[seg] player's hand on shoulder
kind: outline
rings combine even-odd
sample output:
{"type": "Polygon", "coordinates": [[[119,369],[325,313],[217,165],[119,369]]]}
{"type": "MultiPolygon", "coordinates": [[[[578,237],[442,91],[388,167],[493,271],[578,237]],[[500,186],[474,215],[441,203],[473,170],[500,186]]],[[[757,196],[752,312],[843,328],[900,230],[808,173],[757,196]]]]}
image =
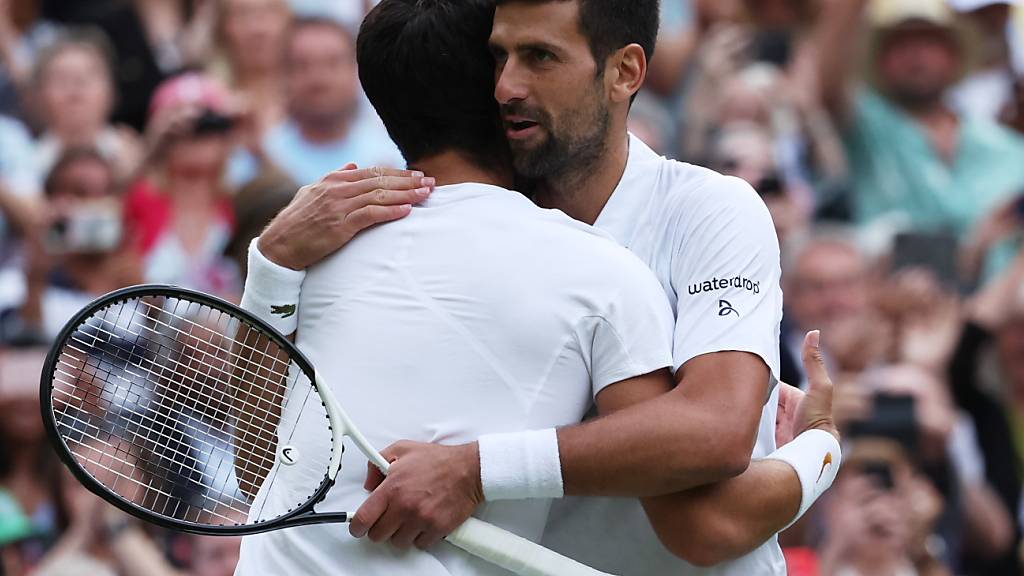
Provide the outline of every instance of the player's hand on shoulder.
{"type": "Polygon", "coordinates": [[[359,169],[352,163],[342,169],[328,174],[318,182],[300,189],[290,204],[277,215],[260,237],[258,247],[265,257],[279,265],[298,270],[306,269],[343,247],[357,234],[370,226],[403,218],[409,214],[412,206],[425,200],[433,190],[435,181],[419,172],[378,167],[359,169]]]}
{"type": "Polygon", "coordinates": [[[797,434],[813,429],[819,429],[829,432],[839,440],[840,436],[834,421],[832,408],[833,390],[833,383],[824,364],[824,360],[819,345],[820,333],[816,331],[807,334],[802,347],[802,361],[808,380],[808,389],[806,394],[797,405],[795,430],[797,434]]]}
{"type": "Polygon", "coordinates": [[[374,542],[388,542],[402,550],[413,546],[425,550],[436,544],[462,524],[484,500],[480,482],[479,455],[476,443],[452,446],[401,441],[380,452],[391,464],[387,478],[371,463],[364,488],[373,492],[356,512],[350,524],[350,533],[357,538],[367,537],[374,542]]]}

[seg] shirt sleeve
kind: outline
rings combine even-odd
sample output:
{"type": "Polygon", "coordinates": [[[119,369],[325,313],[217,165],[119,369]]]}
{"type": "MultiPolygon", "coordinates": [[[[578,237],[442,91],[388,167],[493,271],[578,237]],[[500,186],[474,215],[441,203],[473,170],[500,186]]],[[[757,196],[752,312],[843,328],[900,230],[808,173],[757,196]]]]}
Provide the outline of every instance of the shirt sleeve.
{"type": "Polygon", "coordinates": [[[590,374],[594,396],[611,384],[653,372],[672,365],[671,344],[673,320],[672,311],[663,288],[648,268],[631,254],[624,254],[627,265],[616,272],[622,283],[621,289],[608,303],[601,314],[586,317],[577,325],[576,335],[590,374]]]}
{"type": "Polygon", "coordinates": [[[677,310],[674,333],[673,366],[675,370],[694,357],[722,351],[741,351],[756,354],[762,358],[777,381],[779,373],[779,345],[782,304],[780,250],[772,218],[763,202],[749,185],[736,177],[716,177],[702,200],[681,216],[672,261],[672,281],[677,294],[677,310]]]}

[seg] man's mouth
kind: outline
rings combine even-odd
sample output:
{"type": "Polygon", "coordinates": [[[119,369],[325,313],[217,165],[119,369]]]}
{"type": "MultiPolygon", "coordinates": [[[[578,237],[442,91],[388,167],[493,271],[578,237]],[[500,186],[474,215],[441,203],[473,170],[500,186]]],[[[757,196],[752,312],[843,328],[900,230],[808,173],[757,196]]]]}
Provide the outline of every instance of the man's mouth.
{"type": "Polygon", "coordinates": [[[539,124],[535,121],[528,118],[516,117],[509,116],[504,118],[505,122],[506,134],[509,139],[517,140],[529,137],[539,130],[539,124]]]}

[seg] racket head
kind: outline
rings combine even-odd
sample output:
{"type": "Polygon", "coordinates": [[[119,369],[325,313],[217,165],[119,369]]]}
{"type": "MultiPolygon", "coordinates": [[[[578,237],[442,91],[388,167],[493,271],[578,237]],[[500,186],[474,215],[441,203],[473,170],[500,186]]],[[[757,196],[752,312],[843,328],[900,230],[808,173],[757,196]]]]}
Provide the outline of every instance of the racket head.
{"type": "MultiPolygon", "coordinates": [[[[318,388],[312,363],[289,341],[267,324],[237,306],[203,293],[165,285],[141,285],[114,291],[93,301],[66,324],[49,353],[41,373],[40,404],[46,433],[58,456],[82,485],[122,511],[161,527],[205,535],[246,535],[309,522],[314,508],[333,486],[334,451],[342,448],[340,434],[330,425],[330,412],[318,388]],[[273,417],[249,404],[225,406],[232,398],[210,401],[214,394],[231,390],[231,376],[241,364],[250,367],[257,350],[246,350],[250,358],[241,358],[238,335],[244,329],[246,337],[258,335],[266,346],[289,364],[273,375],[287,385],[280,395],[281,413],[277,415],[276,446],[257,451],[235,426],[241,416],[266,427],[273,417]],[[254,466],[262,481],[243,491],[235,467],[222,474],[225,457],[254,466]],[[315,434],[314,450],[298,452],[290,444],[296,432],[315,434]],[[220,461],[216,473],[200,470],[200,457],[220,461]],[[205,330],[187,314],[190,310],[214,324],[205,330]],[[266,508],[279,485],[288,494],[266,508]],[[270,490],[261,496],[251,492],[260,487],[270,490]],[[218,489],[213,484],[223,484],[214,498],[206,492],[218,489]]],[[[344,514],[327,514],[320,521],[344,521],[344,514]]]]}

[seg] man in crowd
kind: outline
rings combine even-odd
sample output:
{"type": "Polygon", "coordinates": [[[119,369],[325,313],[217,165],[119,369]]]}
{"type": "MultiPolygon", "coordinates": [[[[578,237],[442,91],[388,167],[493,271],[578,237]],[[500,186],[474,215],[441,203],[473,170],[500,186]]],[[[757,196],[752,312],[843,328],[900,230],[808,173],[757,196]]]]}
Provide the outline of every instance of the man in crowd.
{"type": "MultiPolygon", "coordinates": [[[[261,141],[260,148],[268,161],[299,185],[312,184],[324,174],[338,168],[338,158],[346,158],[360,165],[398,166],[403,164],[401,156],[374,115],[366,107],[360,96],[352,35],[340,23],[324,18],[304,18],[294,22],[286,47],[285,62],[288,118],[277,126],[269,129],[261,141]]],[[[239,184],[249,181],[256,175],[256,162],[252,156],[244,154],[235,158],[231,167],[231,179],[239,184]]]]}
{"type": "Polygon", "coordinates": [[[823,12],[820,23],[818,51],[821,97],[843,132],[852,175],[853,207],[856,219],[862,223],[897,215],[915,229],[946,229],[961,236],[1000,201],[1024,190],[1024,164],[1018,161],[1024,154],[1024,139],[986,118],[958,113],[946,103],[962,69],[965,47],[956,31],[953,14],[942,0],[840,0],[823,12]],[[862,13],[867,9],[872,33],[872,64],[878,87],[853,89],[850,81],[853,76],[849,47],[855,45],[862,13]]]}
{"type": "MultiPolygon", "coordinates": [[[[669,496],[645,498],[645,510],[666,547],[703,566],[743,557],[710,573],[785,574],[785,566],[773,535],[805,511],[819,492],[817,481],[837,469],[838,449],[831,433],[801,435],[787,451],[813,463],[810,473],[773,461],[750,463],[752,447],[757,458],[774,451],[779,320],[781,315],[778,245],[767,209],[744,182],[660,158],[626,132],[626,116],[633,96],[642,85],[657,29],[657,2],[573,1],[503,1],[498,8],[490,41],[498,69],[496,93],[518,175],[534,181],[534,201],[602,228],[641,257],[655,272],[676,311],[674,346],[675,389],[651,402],[628,386],[598,398],[598,411],[607,416],[577,427],[526,433],[512,430],[457,447],[402,443],[385,452],[395,467],[355,517],[350,530],[358,536],[427,548],[468,516],[484,496],[489,501],[569,495],[669,496]],[[423,506],[419,494],[438,495],[423,506]],[[651,454],[666,449],[667,455],[655,461],[651,454]],[[711,487],[676,493],[725,479],[711,487]]],[[[696,569],[665,551],[635,500],[565,501],[554,513],[545,542],[571,556],[617,574],[673,574],[696,569]]],[[[321,209],[313,200],[330,192],[328,182],[307,191],[266,230],[258,245],[270,260],[294,269],[305,268],[347,241],[352,233],[307,224],[321,209]]],[[[368,47],[359,51],[363,83],[384,65],[368,47]]],[[[384,94],[399,99],[409,86],[395,82],[384,94]]],[[[380,112],[393,134],[402,120],[380,112]]],[[[387,218],[409,213],[403,205],[387,218]]],[[[809,398],[820,399],[820,385],[809,398]]],[[[253,279],[247,294],[261,283],[253,279]]]]}

